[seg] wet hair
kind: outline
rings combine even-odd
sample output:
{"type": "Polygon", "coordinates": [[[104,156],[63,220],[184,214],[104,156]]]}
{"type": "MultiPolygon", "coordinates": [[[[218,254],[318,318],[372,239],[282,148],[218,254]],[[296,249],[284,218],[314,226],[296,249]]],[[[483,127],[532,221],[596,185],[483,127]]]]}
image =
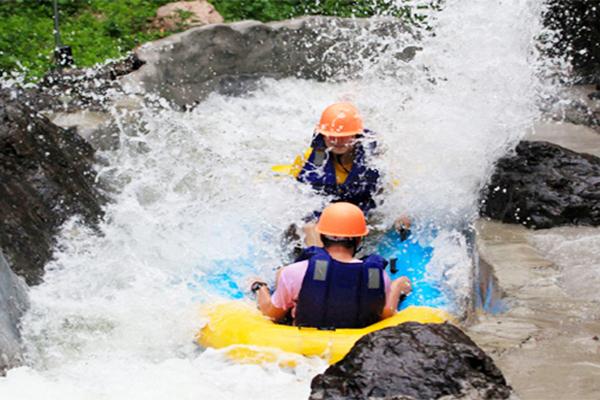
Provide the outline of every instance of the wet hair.
{"type": "Polygon", "coordinates": [[[351,237],[340,240],[333,240],[325,235],[321,234],[320,237],[325,249],[334,245],[339,245],[343,247],[348,249],[353,250],[353,255],[357,251],[359,246],[360,238],[356,237],[351,237]]]}

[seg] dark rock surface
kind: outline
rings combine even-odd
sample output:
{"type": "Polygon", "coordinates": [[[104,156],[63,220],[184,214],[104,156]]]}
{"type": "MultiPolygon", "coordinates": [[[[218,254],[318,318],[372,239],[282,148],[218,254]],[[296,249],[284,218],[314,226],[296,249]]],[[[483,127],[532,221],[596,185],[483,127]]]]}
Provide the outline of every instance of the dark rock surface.
{"type": "MultiPolygon", "coordinates": [[[[202,100],[210,93],[215,91],[230,95],[239,95],[258,86],[262,77],[284,78],[289,77],[320,80],[346,80],[356,78],[376,62],[383,59],[410,61],[418,49],[414,45],[414,36],[400,20],[392,18],[348,19],[315,16],[265,24],[255,21],[245,21],[228,24],[215,24],[192,29],[142,46],[135,52],[146,64],[138,70],[123,77],[122,82],[127,91],[156,93],[179,106],[193,105],[202,100]]],[[[395,68],[380,68],[380,74],[394,74],[398,72],[397,63],[395,68]]]]}
{"type": "Polygon", "coordinates": [[[579,83],[593,83],[600,84],[600,5],[598,0],[550,0],[544,18],[546,26],[553,30],[557,31],[559,40],[554,45],[551,52],[556,55],[567,55],[579,77],[579,83]]]}
{"type": "Polygon", "coordinates": [[[481,210],[481,215],[505,222],[522,224],[531,228],[540,229],[569,224],[600,226],[600,158],[586,154],[581,154],[547,142],[523,141],[516,147],[516,154],[507,156],[498,161],[495,171],[486,188],[481,210]]]}
{"type": "Polygon", "coordinates": [[[446,396],[460,396],[468,393],[478,399],[507,399],[511,394],[511,388],[507,384],[502,374],[487,355],[459,329],[449,324],[424,324],[410,322],[368,334],[359,340],[345,358],[314,378],[311,385],[311,400],[328,399],[436,399],[446,396]]]}
{"type": "Polygon", "coordinates": [[[23,279],[15,275],[11,270],[1,250],[0,251],[0,375],[3,375],[7,369],[20,365],[23,361],[23,357],[20,333],[18,327],[19,320],[28,307],[27,287],[23,279]]]}
{"type": "Polygon", "coordinates": [[[91,167],[94,152],[86,142],[73,132],[59,128],[13,97],[15,92],[0,89],[0,222],[2,226],[0,233],[0,244],[14,272],[24,277],[29,285],[40,281],[45,263],[50,259],[54,242],[54,236],[61,224],[70,216],[80,213],[88,222],[95,222],[101,213],[102,197],[94,187],[95,174],[91,167]]]}

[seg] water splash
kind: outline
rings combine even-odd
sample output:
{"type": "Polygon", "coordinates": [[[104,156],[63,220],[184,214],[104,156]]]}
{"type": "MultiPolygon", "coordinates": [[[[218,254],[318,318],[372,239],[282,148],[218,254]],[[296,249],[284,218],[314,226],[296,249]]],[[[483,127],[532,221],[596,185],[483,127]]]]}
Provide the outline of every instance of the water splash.
{"type": "Polygon", "coordinates": [[[120,189],[107,209],[100,236],[73,221],[65,226],[55,260],[49,265],[44,284],[31,289],[32,308],[22,323],[31,366],[14,370],[0,381],[0,395],[4,398],[161,398],[168,397],[185,398],[307,398],[310,377],[325,367],[319,360],[305,360],[295,370],[231,364],[215,351],[200,352],[192,340],[201,323],[193,300],[210,298],[201,286],[189,287],[202,274],[249,257],[256,260],[254,272],[271,278],[283,255],[277,244],[283,230],[326,202],[293,180],[272,178],[269,166],[288,162],[305,149],[322,108],[337,100],[353,100],[362,112],[367,126],[380,134],[384,152],[378,162],[389,184],[381,197],[384,201],[372,223],[385,226],[402,212],[412,216],[417,226],[434,226],[439,232],[429,273],[462,298],[471,286],[470,260],[461,230],[477,216],[479,192],[495,160],[513,146],[539,116],[535,98],[540,92],[534,38],[539,31],[540,5],[535,1],[494,2],[449,0],[435,22],[435,36],[427,36],[418,44],[423,48],[410,63],[380,56],[376,64],[365,64],[360,77],[349,82],[317,82],[294,79],[263,79],[256,90],[240,98],[213,94],[191,111],[181,112],[162,106],[142,113],[134,130],[124,124],[119,149],[101,154],[106,164],[98,169],[100,178],[120,189]]]}

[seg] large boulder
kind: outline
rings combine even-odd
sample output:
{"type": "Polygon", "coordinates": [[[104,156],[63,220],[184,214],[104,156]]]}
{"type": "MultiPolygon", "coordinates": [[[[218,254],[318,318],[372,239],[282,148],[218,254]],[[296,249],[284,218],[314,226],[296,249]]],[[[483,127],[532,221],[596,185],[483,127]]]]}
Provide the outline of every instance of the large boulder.
{"type": "Polygon", "coordinates": [[[311,400],[330,399],[436,399],[446,396],[458,396],[469,394],[469,398],[488,399],[507,399],[511,394],[511,388],[507,384],[502,374],[487,355],[458,328],[450,324],[424,324],[410,322],[368,334],[360,339],[344,359],[331,366],[322,374],[316,376],[311,383],[311,400]]]}
{"type": "Polygon", "coordinates": [[[54,236],[64,221],[75,214],[81,215],[87,222],[95,223],[102,212],[101,207],[102,197],[94,186],[95,174],[91,166],[94,154],[92,148],[73,131],[61,129],[16,99],[10,90],[0,90],[0,219],[2,226],[0,233],[0,244],[14,272],[25,278],[28,284],[34,284],[40,281],[45,263],[50,259],[54,243],[54,236]]]}
{"type": "Polygon", "coordinates": [[[11,270],[1,250],[0,251],[0,375],[3,375],[5,371],[22,363],[23,359],[21,340],[18,324],[21,317],[28,307],[27,287],[23,279],[15,275],[11,270]]]}
{"type": "MultiPolygon", "coordinates": [[[[392,18],[350,19],[315,16],[265,24],[255,21],[245,21],[228,24],[214,24],[191,29],[142,46],[135,53],[146,64],[138,70],[121,78],[124,88],[135,93],[155,93],[179,106],[189,106],[201,101],[212,92],[238,95],[254,88],[259,77],[281,78],[290,77],[321,80],[328,79],[346,80],[356,78],[382,57],[387,57],[391,60],[409,60],[415,55],[414,37],[409,28],[398,19],[392,18]]],[[[397,68],[381,68],[381,74],[393,74],[398,71],[397,68]]]]}
{"type": "Polygon", "coordinates": [[[494,172],[487,186],[481,210],[481,215],[505,222],[522,224],[531,228],[539,229],[568,224],[600,226],[600,158],[592,155],[578,153],[548,142],[522,141],[516,148],[515,154],[504,157],[498,161],[494,172]]]}

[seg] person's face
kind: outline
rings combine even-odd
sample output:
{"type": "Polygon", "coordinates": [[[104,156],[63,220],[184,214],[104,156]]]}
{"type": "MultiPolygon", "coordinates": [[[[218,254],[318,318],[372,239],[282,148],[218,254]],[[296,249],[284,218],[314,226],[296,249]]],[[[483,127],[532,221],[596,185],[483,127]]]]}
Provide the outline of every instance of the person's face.
{"type": "Polygon", "coordinates": [[[353,150],[354,144],[356,140],[356,136],[337,137],[329,136],[324,136],[326,147],[333,153],[339,155],[343,155],[353,150]]]}

